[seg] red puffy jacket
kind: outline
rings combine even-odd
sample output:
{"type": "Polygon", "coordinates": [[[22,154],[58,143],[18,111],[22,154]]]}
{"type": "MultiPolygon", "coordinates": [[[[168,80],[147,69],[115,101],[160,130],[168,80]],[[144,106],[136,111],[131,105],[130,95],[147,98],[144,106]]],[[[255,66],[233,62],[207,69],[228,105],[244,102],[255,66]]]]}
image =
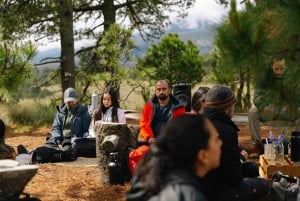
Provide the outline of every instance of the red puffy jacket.
{"type": "MultiPolygon", "coordinates": [[[[139,133],[141,138],[146,141],[150,138],[155,138],[154,134],[151,127],[151,123],[155,114],[155,105],[159,104],[157,96],[154,96],[150,101],[146,103],[142,112],[139,127],[140,127],[140,131],[139,133]]],[[[185,108],[183,103],[176,97],[172,95],[170,95],[170,100],[172,104],[170,110],[172,114],[171,118],[175,118],[178,116],[185,114],[185,108]]]]}

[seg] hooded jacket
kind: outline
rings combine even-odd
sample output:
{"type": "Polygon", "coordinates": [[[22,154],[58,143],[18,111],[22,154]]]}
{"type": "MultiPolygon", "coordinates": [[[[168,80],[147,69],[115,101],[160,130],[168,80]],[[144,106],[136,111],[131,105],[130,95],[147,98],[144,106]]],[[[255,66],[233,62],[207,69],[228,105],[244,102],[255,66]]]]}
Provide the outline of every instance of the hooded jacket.
{"type": "MultiPolygon", "coordinates": [[[[72,137],[77,137],[79,138],[84,137],[88,135],[89,126],[91,121],[91,118],[88,112],[88,110],[84,105],[79,103],[77,112],[74,116],[71,126],[72,137]]],[[[56,107],[57,111],[56,115],[53,122],[51,134],[51,138],[54,138],[56,144],[61,144],[63,140],[63,131],[64,125],[68,114],[67,105],[63,104],[56,107]]]]}
{"type": "MultiPolygon", "coordinates": [[[[150,138],[155,138],[155,136],[151,127],[151,124],[155,116],[157,105],[159,105],[158,97],[157,96],[153,96],[150,101],[145,104],[141,117],[139,127],[140,125],[140,136],[146,141],[150,138]]],[[[171,113],[170,115],[170,119],[185,114],[185,108],[183,103],[176,97],[170,94],[170,98],[171,106],[169,112],[171,113]]]]}
{"type": "Polygon", "coordinates": [[[222,152],[220,165],[218,168],[211,171],[203,178],[203,185],[204,193],[207,197],[208,200],[216,201],[220,200],[223,193],[228,189],[241,183],[243,178],[242,174],[242,170],[240,160],[240,150],[238,144],[238,137],[237,133],[239,130],[232,120],[222,111],[209,108],[205,108],[204,114],[211,120],[213,124],[216,128],[219,134],[219,138],[223,141],[222,148],[221,147],[222,152]]]}
{"type": "Polygon", "coordinates": [[[183,170],[178,169],[170,172],[163,183],[161,189],[158,193],[153,195],[144,188],[142,186],[138,181],[135,184],[133,181],[131,189],[126,195],[127,201],[207,201],[204,197],[201,192],[201,187],[199,181],[197,177],[183,170]]]}

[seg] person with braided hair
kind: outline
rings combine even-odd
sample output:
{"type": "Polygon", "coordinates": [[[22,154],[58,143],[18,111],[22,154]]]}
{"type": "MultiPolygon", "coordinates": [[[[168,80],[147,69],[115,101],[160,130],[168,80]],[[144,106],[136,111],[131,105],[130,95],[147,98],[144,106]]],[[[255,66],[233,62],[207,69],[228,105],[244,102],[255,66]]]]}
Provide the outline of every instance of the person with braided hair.
{"type": "Polygon", "coordinates": [[[209,88],[210,87],[201,87],[203,86],[199,87],[197,91],[193,94],[192,99],[192,111],[191,109],[190,114],[196,114],[194,115],[201,114],[204,112],[205,101],[206,93],[208,92],[209,88]]]}

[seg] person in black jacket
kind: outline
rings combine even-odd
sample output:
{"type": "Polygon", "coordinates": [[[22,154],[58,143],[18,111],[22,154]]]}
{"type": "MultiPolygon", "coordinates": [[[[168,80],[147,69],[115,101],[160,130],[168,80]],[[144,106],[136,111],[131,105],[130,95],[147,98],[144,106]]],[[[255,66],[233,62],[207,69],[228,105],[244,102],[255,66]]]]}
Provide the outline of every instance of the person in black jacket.
{"type": "Polygon", "coordinates": [[[242,201],[247,200],[251,201],[259,198],[264,195],[269,193],[270,189],[270,186],[267,180],[260,178],[244,178],[242,170],[242,164],[240,161],[240,150],[238,144],[238,132],[239,130],[231,119],[234,113],[234,109],[236,100],[232,90],[226,86],[222,85],[216,85],[208,91],[206,98],[206,103],[204,113],[212,122],[216,128],[223,143],[222,148],[221,162],[219,167],[217,169],[213,170],[206,175],[202,181],[204,185],[204,192],[209,201],[228,201],[235,200],[242,201]]]}
{"type": "Polygon", "coordinates": [[[195,115],[185,114],[169,121],[163,129],[161,134],[158,137],[155,143],[151,144],[150,149],[141,161],[135,170],[135,173],[132,182],[131,190],[127,194],[127,201],[207,201],[201,192],[201,188],[199,178],[203,177],[208,171],[218,166],[221,154],[220,149],[222,143],[218,136],[216,130],[210,121],[202,115],[195,115]]]}
{"type": "Polygon", "coordinates": [[[1,118],[0,121],[0,160],[5,159],[15,159],[16,157],[16,153],[15,149],[11,146],[5,143],[5,137],[6,127],[4,122],[1,118]]]}

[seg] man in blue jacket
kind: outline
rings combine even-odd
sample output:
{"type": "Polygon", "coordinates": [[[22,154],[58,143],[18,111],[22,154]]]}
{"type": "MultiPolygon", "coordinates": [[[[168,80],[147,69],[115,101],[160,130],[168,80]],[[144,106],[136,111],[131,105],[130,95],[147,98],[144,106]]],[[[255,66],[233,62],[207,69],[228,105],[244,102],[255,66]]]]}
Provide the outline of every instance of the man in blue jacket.
{"type": "Polygon", "coordinates": [[[90,115],[86,106],[78,102],[78,96],[74,88],[67,88],[64,93],[64,103],[56,107],[57,111],[53,123],[51,133],[51,137],[47,140],[45,145],[34,150],[30,152],[22,145],[19,145],[17,148],[20,157],[24,154],[29,156],[23,159],[17,157],[17,159],[20,163],[51,162],[55,161],[74,160],[77,156],[81,156],[81,152],[79,149],[78,142],[85,145],[83,147],[88,148],[92,145],[92,155],[95,156],[95,141],[91,142],[83,140],[88,136],[89,127],[91,120],[90,115]],[[72,153],[66,152],[64,153],[70,154],[66,157],[57,158],[57,152],[51,152],[49,156],[49,154],[45,154],[45,150],[48,152],[53,149],[54,150],[60,149],[66,151],[65,147],[69,150],[72,145],[72,153]],[[64,147],[62,145],[67,145],[64,147]]]}
{"type": "Polygon", "coordinates": [[[64,104],[60,105],[56,107],[57,111],[52,127],[51,136],[51,141],[54,141],[58,147],[61,147],[64,140],[67,139],[71,140],[72,143],[74,140],[88,136],[88,131],[91,120],[87,107],[82,104],[78,102],[78,97],[76,92],[74,88],[67,88],[64,93],[64,104]]]}

